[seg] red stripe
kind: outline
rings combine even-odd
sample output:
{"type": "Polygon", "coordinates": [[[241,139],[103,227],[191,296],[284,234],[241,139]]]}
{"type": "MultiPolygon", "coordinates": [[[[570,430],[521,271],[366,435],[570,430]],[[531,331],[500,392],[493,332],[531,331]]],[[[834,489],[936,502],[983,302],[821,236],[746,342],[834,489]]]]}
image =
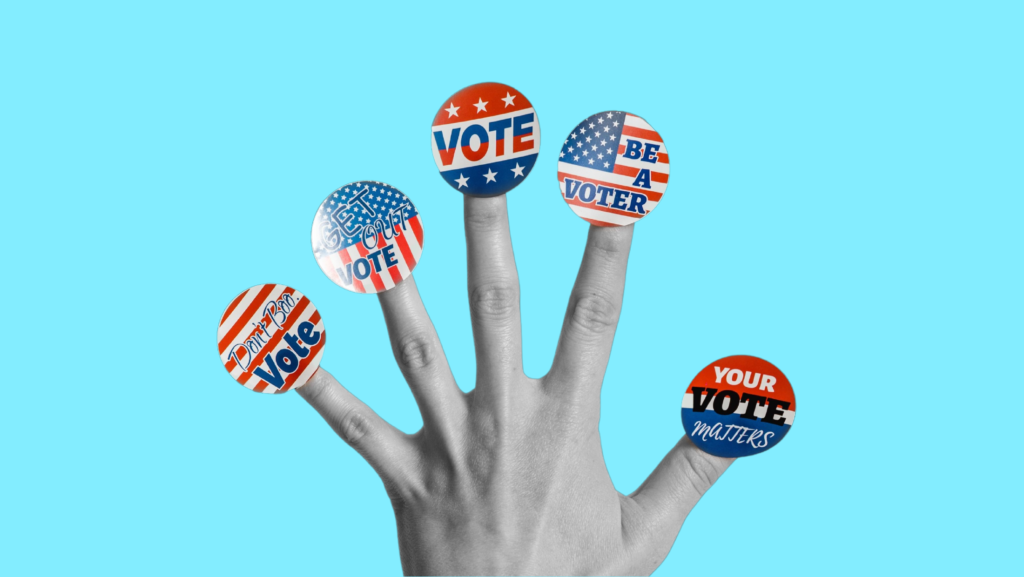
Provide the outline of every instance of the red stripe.
{"type": "Polygon", "coordinates": [[[396,285],[402,280],[401,273],[398,266],[396,265],[387,269],[390,275],[394,285],[396,285]]]}
{"type": "MultiPolygon", "coordinates": [[[[320,329],[321,335],[321,340],[314,346],[310,346],[310,351],[307,356],[301,361],[298,369],[287,378],[283,387],[277,392],[282,393],[286,392],[292,387],[299,377],[319,351],[323,348],[325,341],[325,330],[321,325],[320,329]]],[[[308,320],[315,325],[319,324],[321,318],[318,311],[308,320]]]]}
{"type": "Polygon", "coordinates": [[[422,248],[423,244],[423,230],[418,215],[408,220],[412,227],[417,240],[417,244],[422,248]]]}
{"type": "Polygon", "coordinates": [[[230,331],[218,342],[219,352],[222,354],[242,330],[246,324],[259,307],[263,304],[264,299],[269,295],[276,285],[268,284],[262,288],[243,313],[236,321],[230,331]]]}
{"type": "Polygon", "coordinates": [[[568,177],[586,182],[590,182],[596,184],[644,194],[649,200],[660,201],[663,193],[650,190],[631,187],[598,180],[592,178],[560,172],[557,172],[559,183],[564,183],[564,178],[568,177]]]}
{"type": "MultiPolygon", "coordinates": [[[[361,281],[355,278],[353,270],[349,272],[353,273],[351,278],[354,291],[358,293],[366,293],[361,281]]],[[[353,263],[347,249],[343,249],[338,252],[344,266],[353,263]]]]}
{"type": "Polygon", "coordinates": [[[248,292],[249,291],[245,291],[240,294],[234,299],[226,310],[221,320],[221,325],[228,319],[235,308],[248,292]]]}
{"type": "MultiPolygon", "coordinates": [[[[259,354],[262,355],[266,352],[273,352],[285,333],[289,330],[301,313],[310,302],[307,298],[303,297],[289,313],[283,327],[279,329],[263,347],[261,347],[259,354]]],[[[249,367],[239,378],[252,374],[255,369],[262,363],[262,358],[253,358],[253,361],[249,367]]]]}
{"type": "Polygon", "coordinates": [[[416,262],[406,239],[407,232],[400,234],[397,238],[397,243],[398,245],[407,269],[411,272],[416,262]]]}
{"type": "Polygon", "coordinates": [[[638,219],[642,216],[635,213],[629,212],[608,207],[599,206],[594,203],[586,203],[576,198],[570,199],[565,199],[568,204],[578,206],[584,207],[595,210],[628,217],[634,219],[638,219]]]}
{"type": "Polygon", "coordinates": [[[656,131],[629,126],[623,126],[622,134],[628,136],[632,136],[661,143],[662,139],[656,131]]]}
{"type": "MultiPolygon", "coordinates": [[[[639,173],[640,169],[635,167],[617,164],[612,171],[616,174],[632,177],[634,177],[639,173]]],[[[662,183],[667,183],[669,174],[651,171],[651,181],[662,183]]]]}

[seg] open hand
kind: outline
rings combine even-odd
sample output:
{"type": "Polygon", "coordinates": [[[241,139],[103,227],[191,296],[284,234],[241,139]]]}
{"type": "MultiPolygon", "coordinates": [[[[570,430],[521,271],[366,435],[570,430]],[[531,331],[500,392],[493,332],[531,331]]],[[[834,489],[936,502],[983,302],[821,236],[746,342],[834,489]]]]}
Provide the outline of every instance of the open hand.
{"type": "Polygon", "coordinates": [[[620,311],[633,227],[591,227],[583,260],[569,302],[553,365],[548,375],[534,380],[523,373],[518,277],[511,244],[505,197],[481,198],[466,196],[464,209],[468,251],[468,286],[477,362],[476,388],[463,394],[455,382],[434,329],[411,277],[379,296],[395,357],[423,414],[423,429],[411,436],[398,431],[347,391],[322,367],[299,392],[346,442],[362,454],[382,478],[395,510],[402,564],[406,574],[649,574],[659,566],[669,552],[687,514],[733,460],[706,455],[684,437],[634,493],[625,496],[614,488],[604,461],[599,434],[600,392],[620,311]]]}

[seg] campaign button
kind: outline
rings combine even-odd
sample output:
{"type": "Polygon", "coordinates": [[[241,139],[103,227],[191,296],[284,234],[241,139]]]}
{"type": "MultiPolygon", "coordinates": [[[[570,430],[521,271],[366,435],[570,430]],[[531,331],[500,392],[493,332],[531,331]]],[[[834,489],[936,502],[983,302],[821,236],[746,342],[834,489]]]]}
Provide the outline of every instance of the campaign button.
{"type": "Polygon", "coordinates": [[[445,181],[455,189],[469,195],[488,196],[506,193],[524,180],[532,170],[540,150],[540,134],[539,119],[528,99],[514,88],[500,83],[489,82],[472,85],[461,90],[445,101],[433,120],[431,143],[435,163],[445,181]]]}
{"type": "Polygon", "coordinates": [[[312,227],[312,247],[315,258],[322,271],[339,286],[357,293],[375,293],[390,289],[409,276],[420,258],[423,244],[423,230],[419,214],[409,198],[392,186],[377,181],[359,181],[340,187],[325,199],[317,211],[312,227]]]}
{"type": "Polygon", "coordinates": [[[557,175],[563,199],[578,216],[596,226],[619,226],[631,224],[649,214],[659,203],[666,190],[669,174],[669,158],[662,137],[640,117],[621,111],[608,111],[591,116],[579,124],[566,138],[560,151],[557,175]]]}
{"type": "Polygon", "coordinates": [[[320,315],[313,303],[296,289],[277,284],[261,284],[253,287],[237,296],[225,310],[218,329],[218,348],[223,365],[235,380],[255,392],[268,393],[282,393],[305,384],[319,367],[326,338],[326,332],[320,315]]]}
{"type": "Polygon", "coordinates": [[[763,452],[777,445],[788,432],[795,418],[796,404],[793,390],[786,376],[776,367],[767,361],[753,356],[738,355],[724,358],[710,364],[697,374],[685,392],[682,404],[682,419],[685,431],[697,447],[706,452],[721,457],[743,457],[763,452]]]}

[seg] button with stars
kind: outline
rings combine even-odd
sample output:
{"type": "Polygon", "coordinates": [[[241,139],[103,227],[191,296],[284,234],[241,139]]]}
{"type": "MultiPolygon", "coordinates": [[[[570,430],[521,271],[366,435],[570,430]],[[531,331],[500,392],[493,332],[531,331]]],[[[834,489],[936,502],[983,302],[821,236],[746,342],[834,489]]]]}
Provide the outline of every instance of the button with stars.
{"type": "Polygon", "coordinates": [[[442,177],[449,185],[465,194],[477,196],[492,196],[506,193],[523,181],[532,170],[540,150],[540,129],[537,115],[528,99],[514,88],[500,83],[489,82],[472,85],[459,91],[445,101],[433,120],[431,143],[434,159],[442,177]]]}
{"type": "Polygon", "coordinates": [[[410,199],[397,189],[382,182],[370,181],[359,181],[342,186],[329,195],[318,208],[312,227],[312,246],[315,258],[322,271],[339,286],[357,293],[375,293],[390,289],[409,276],[421,256],[423,241],[423,230],[419,213],[410,199]]]}
{"type": "Polygon", "coordinates": [[[222,315],[217,337],[221,361],[231,376],[242,385],[255,392],[268,394],[281,393],[303,386],[318,369],[326,341],[326,331],[319,313],[311,301],[296,289],[280,284],[262,284],[251,288],[236,297],[222,315]]]}
{"type": "Polygon", "coordinates": [[[634,223],[648,214],[658,205],[666,190],[669,174],[669,156],[662,137],[644,120],[638,116],[620,111],[606,111],[589,117],[578,125],[565,140],[560,151],[557,176],[563,199],[578,216],[596,226],[621,226],[634,223]]]}

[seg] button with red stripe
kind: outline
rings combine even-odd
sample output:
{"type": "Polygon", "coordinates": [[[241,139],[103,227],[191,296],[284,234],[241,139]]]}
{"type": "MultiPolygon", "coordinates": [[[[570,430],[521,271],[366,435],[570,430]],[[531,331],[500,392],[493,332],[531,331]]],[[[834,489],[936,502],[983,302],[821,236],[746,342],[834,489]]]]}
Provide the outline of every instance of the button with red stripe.
{"type": "Polygon", "coordinates": [[[724,358],[710,364],[697,374],[687,389],[682,404],[682,419],[685,431],[697,447],[710,454],[722,457],[743,457],[763,452],[777,445],[788,432],[795,419],[796,403],[792,386],[782,371],[766,360],[751,356],[739,355],[724,358]]]}
{"type": "Polygon", "coordinates": [[[472,85],[459,91],[445,101],[433,119],[431,142],[434,160],[444,180],[452,187],[465,194],[477,196],[491,196],[506,193],[523,181],[532,170],[540,151],[540,132],[539,119],[529,100],[514,88],[500,83],[489,82],[472,85]]]}
{"type": "Polygon", "coordinates": [[[662,138],[644,119],[623,111],[606,111],[589,117],[578,125],[565,140],[560,152],[557,175],[563,199],[578,216],[596,226],[621,226],[631,224],[649,214],[659,203],[666,190],[669,174],[669,156],[662,138]]]}
{"type": "Polygon", "coordinates": [[[358,293],[375,293],[390,289],[410,275],[421,256],[423,241],[423,230],[419,214],[411,200],[397,189],[385,183],[374,181],[359,181],[340,187],[325,199],[317,211],[312,228],[312,246],[315,258],[322,271],[339,286],[358,293]]]}
{"type": "Polygon", "coordinates": [[[218,348],[222,363],[234,379],[251,390],[262,393],[282,393],[305,384],[319,367],[326,338],[326,332],[320,315],[313,303],[296,289],[281,284],[261,284],[253,287],[237,296],[224,312],[218,330],[218,348]]]}

